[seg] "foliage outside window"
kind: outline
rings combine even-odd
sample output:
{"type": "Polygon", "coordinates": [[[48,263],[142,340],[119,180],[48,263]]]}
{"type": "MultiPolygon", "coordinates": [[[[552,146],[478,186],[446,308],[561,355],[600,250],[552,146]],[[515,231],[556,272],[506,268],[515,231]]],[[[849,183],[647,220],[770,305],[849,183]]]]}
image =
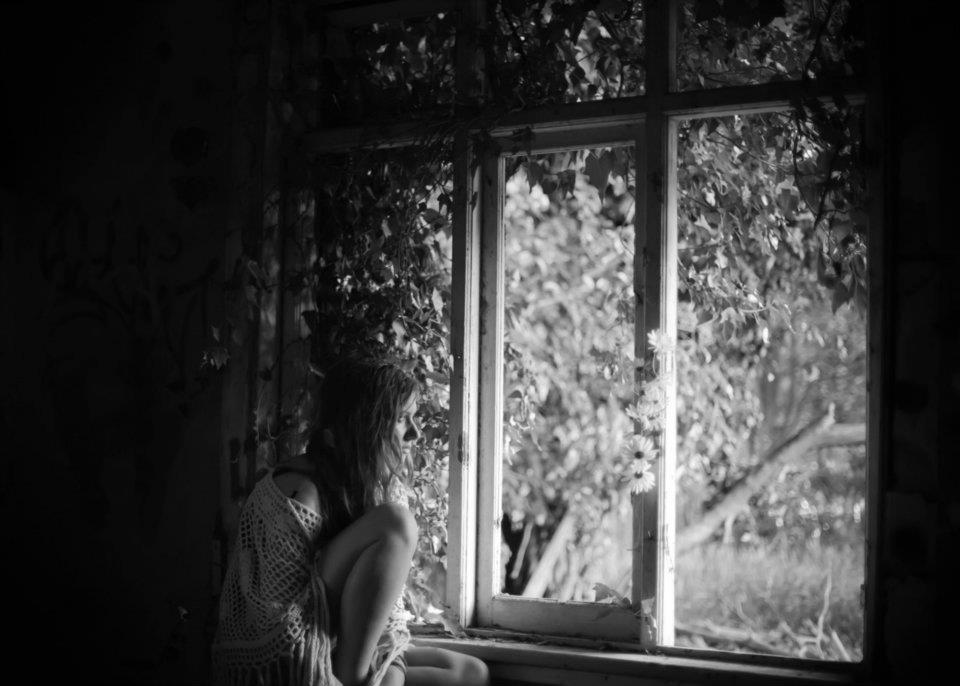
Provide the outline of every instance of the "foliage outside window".
{"type": "Polygon", "coordinates": [[[677,73],[680,89],[714,88],[792,80],[849,76],[862,72],[864,2],[856,0],[785,0],[781,2],[755,2],[751,0],[683,0],[679,12],[677,73]]]}
{"type": "Polygon", "coordinates": [[[838,161],[858,144],[859,111],[830,114],[852,149],[825,150],[822,129],[815,132],[787,112],[686,121],[680,130],[678,169],[679,198],[677,383],[678,465],[677,615],[681,638],[693,645],[706,638],[724,647],[736,644],[719,626],[752,633],[755,651],[839,660],[856,659],[862,654],[862,611],[859,606],[864,554],[866,371],[866,227],[857,204],[863,187],[857,164],[838,161]],[[791,437],[819,422],[830,411],[830,424],[816,430],[815,448],[793,458],[778,449],[791,437]],[[846,170],[832,175],[833,188],[811,193],[830,166],[846,170]]]}
{"type": "MultiPolygon", "coordinates": [[[[515,158],[508,173],[504,214],[505,302],[504,513],[503,589],[506,593],[580,601],[596,599],[596,584],[616,585],[608,576],[609,550],[623,554],[630,546],[630,491],[651,486],[633,475],[639,439],[624,409],[634,403],[634,315],[633,278],[635,194],[635,160],[631,147],[608,147],[515,158]],[[557,563],[569,568],[563,573],[553,572],[557,563]],[[566,548],[576,540],[579,544],[569,556],[566,548]]],[[[625,567],[623,595],[629,596],[630,566],[625,567]]]]}
{"type": "Polygon", "coordinates": [[[421,381],[422,389],[418,417],[424,436],[415,456],[412,503],[420,525],[420,544],[411,575],[408,601],[415,617],[421,617],[431,604],[439,604],[434,589],[443,589],[447,499],[446,471],[449,452],[446,419],[449,406],[451,241],[449,217],[451,199],[449,147],[441,144],[400,151],[372,151],[317,160],[320,220],[316,224],[318,253],[312,276],[316,311],[304,313],[313,322],[311,360],[322,370],[323,361],[352,348],[394,358],[421,381]]]}

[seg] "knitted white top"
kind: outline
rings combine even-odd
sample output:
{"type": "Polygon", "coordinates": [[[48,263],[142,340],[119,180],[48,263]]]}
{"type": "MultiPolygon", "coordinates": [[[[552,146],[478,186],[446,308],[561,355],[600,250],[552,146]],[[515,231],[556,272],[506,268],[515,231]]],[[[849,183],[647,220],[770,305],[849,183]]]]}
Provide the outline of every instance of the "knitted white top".
{"type": "MultiPolygon", "coordinates": [[[[337,686],[339,682],[332,673],[331,658],[338,639],[331,633],[325,587],[318,570],[317,541],[322,521],[317,513],[296,500],[286,497],[275,483],[272,469],[258,481],[242,508],[236,546],[229,564],[220,599],[218,627],[212,648],[213,678],[218,686],[264,685],[337,686]]],[[[404,652],[411,637],[403,618],[402,595],[397,600],[375,653],[371,686],[379,684],[391,663],[404,652]]]]}

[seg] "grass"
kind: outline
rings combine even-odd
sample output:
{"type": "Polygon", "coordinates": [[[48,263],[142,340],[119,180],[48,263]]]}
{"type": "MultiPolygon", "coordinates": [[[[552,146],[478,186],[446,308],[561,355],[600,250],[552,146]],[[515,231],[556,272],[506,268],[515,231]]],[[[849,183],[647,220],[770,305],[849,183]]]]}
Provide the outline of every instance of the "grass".
{"type": "MultiPolygon", "coordinates": [[[[860,603],[860,590],[864,573],[864,553],[862,548],[813,547],[801,553],[743,548],[715,543],[681,555],[676,564],[676,618],[679,623],[700,627],[721,626],[754,632],[763,642],[801,657],[834,660],[862,660],[863,613],[860,603]],[[829,581],[829,601],[824,613],[824,596],[829,581]],[[834,630],[843,649],[830,637],[834,630]]],[[[704,639],[678,632],[677,644],[742,651],[744,646],[725,641],[704,639]]],[[[748,652],[764,652],[753,647],[748,652]]]]}

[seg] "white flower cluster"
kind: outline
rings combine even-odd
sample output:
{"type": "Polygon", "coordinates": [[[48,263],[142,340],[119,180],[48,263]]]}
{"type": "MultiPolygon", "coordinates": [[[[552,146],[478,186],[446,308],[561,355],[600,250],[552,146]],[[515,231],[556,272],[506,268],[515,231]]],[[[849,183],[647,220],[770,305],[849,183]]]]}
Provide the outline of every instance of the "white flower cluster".
{"type": "Polygon", "coordinates": [[[650,491],[655,485],[655,476],[653,472],[653,462],[658,455],[658,451],[652,439],[645,435],[634,434],[626,444],[626,452],[632,456],[630,475],[630,489],[633,494],[638,494],[650,491]]]}

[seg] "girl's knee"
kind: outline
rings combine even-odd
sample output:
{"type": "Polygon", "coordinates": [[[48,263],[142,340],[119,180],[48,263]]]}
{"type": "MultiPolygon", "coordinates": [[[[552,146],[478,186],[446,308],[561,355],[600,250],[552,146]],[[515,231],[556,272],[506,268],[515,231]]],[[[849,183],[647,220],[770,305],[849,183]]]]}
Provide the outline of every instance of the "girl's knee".
{"type": "Polygon", "coordinates": [[[395,503],[386,503],[378,506],[377,511],[383,526],[382,531],[384,535],[392,538],[412,548],[416,546],[418,535],[418,527],[414,514],[407,508],[395,503]]]}
{"type": "Polygon", "coordinates": [[[489,670],[486,664],[481,660],[472,656],[466,656],[461,666],[462,672],[462,677],[461,682],[462,686],[489,686],[490,683],[489,670]]]}

